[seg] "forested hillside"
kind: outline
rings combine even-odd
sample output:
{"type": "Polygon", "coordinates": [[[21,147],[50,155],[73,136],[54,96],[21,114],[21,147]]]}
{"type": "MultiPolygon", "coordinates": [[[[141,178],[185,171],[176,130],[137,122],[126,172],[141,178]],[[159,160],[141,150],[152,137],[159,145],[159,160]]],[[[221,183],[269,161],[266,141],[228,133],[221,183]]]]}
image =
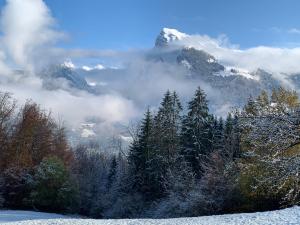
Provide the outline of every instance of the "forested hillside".
{"type": "Polygon", "coordinates": [[[144,118],[132,132],[133,140],[127,152],[120,149],[118,154],[104,153],[95,147],[81,145],[73,148],[68,145],[62,124],[54,120],[50,113],[44,110],[38,105],[30,101],[21,107],[8,93],[2,93],[0,103],[0,207],[12,209],[31,209],[51,212],[74,213],[96,218],[160,218],[209,215],[223,213],[247,212],[277,209],[298,204],[300,199],[299,177],[300,155],[300,121],[299,100],[296,93],[282,88],[275,89],[269,94],[263,91],[258,97],[250,97],[243,109],[233,109],[226,118],[217,117],[210,112],[206,94],[199,87],[185,109],[176,92],[166,92],[157,111],[145,110],[144,118]]]}

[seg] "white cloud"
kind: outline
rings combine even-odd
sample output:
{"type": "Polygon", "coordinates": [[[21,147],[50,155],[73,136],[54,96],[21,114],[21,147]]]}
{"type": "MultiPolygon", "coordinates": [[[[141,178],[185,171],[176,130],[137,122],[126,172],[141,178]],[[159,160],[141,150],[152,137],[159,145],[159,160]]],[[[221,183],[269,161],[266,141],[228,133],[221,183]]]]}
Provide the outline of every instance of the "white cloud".
{"type": "Polygon", "coordinates": [[[285,73],[296,73],[300,72],[300,65],[299,61],[300,55],[300,48],[284,48],[274,47],[260,46],[246,49],[242,49],[235,45],[230,44],[227,38],[216,39],[205,35],[191,35],[173,43],[175,46],[182,45],[193,47],[206,51],[214,56],[222,63],[229,66],[234,66],[246,69],[251,71],[260,68],[265,70],[276,74],[285,73]]]}
{"type": "MultiPolygon", "coordinates": [[[[55,20],[43,0],[7,0],[0,19],[2,36],[0,40],[0,90],[11,92],[21,105],[29,98],[40,104],[47,109],[51,110],[55,116],[61,116],[69,125],[74,126],[78,125],[86,120],[86,118],[93,117],[110,126],[116,123],[125,123],[137,115],[137,109],[132,101],[123,97],[117,93],[104,93],[100,96],[96,96],[82,91],[70,92],[62,90],[54,90],[52,91],[44,89],[42,81],[35,73],[49,63],[51,63],[53,58],[61,63],[63,59],[76,54],[77,50],[68,51],[55,47],[56,42],[65,36],[63,33],[59,32],[55,29],[55,20]],[[23,69],[23,72],[16,72],[15,68],[23,69]]],[[[74,69],[75,67],[71,60],[65,60],[64,65],[74,69]]],[[[89,51],[79,51],[80,53],[89,51]]],[[[111,55],[109,50],[107,54],[111,55]]]]}
{"type": "Polygon", "coordinates": [[[41,80],[33,76],[18,81],[0,84],[0,89],[13,93],[13,95],[22,105],[26,100],[31,99],[36,102],[42,104],[42,107],[49,109],[53,112],[55,116],[62,116],[65,121],[70,125],[77,125],[83,122],[90,117],[95,117],[101,121],[113,124],[114,123],[122,123],[126,124],[130,119],[136,117],[138,113],[133,102],[117,94],[105,94],[97,96],[81,91],[77,91],[76,96],[67,91],[61,90],[52,91],[46,90],[42,87],[41,80]]]}
{"type": "Polygon", "coordinates": [[[82,69],[86,71],[90,71],[94,69],[88,66],[82,66],[82,69]]]}
{"type": "Polygon", "coordinates": [[[99,64],[98,64],[93,68],[100,70],[105,69],[105,67],[103,65],[99,64]]]}
{"type": "Polygon", "coordinates": [[[2,9],[1,24],[1,30],[3,34],[1,42],[2,46],[7,54],[16,65],[28,70],[32,71],[36,65],[45,60],[49,53],[49,49],[56,41],[64,36],[63,34],[55,30],[55,21],[45,3],[41,0],[6,0],[6,6],[2,9]]]}
{"type": "Polygon", "coordinates": [[[87,66],[82,66],[82,69],[86,71],[99,70],[101,70],[105,69],[105,66],[101,65],[102,64],[97,64],[97,65],[93,67],[87,66]]]}
{"type": "Polygon", "coordinates": [[[288,30],[288,33],[293,34],[300,34],[300,29],[294,28],[292,28],[288,30]]]}

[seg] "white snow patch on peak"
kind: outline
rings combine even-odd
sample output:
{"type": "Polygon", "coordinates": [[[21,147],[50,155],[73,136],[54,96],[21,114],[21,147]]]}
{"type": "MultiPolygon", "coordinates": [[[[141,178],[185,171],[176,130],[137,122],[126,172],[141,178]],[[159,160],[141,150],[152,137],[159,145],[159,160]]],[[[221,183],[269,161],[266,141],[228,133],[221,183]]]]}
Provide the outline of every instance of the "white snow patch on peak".
{"type": "Polygon", "coordinates": [[[66,60],[63,64],[62,62],[62,66],[72,69],[75,69],[76,67],[70,59],[66,60]]]}
{"type": "Polygon", "coordinates": [[[178,31],[179,30],[168,28],[163,28],[161,34],[168,42],[172,41],[181,40],[189,35],[186,34],[178,31]]]}
{"type": "Polygon", "coordinates": [[[226,67],[224,71],[221,71],[214,74],[220,76],[226,77],[224,76],[229,76],[236,75],[245,77],[245,78],[254,80],[258,81],[259,79],[259,77],[252,74],[247,70],[245,69],[234,67],[226,67]]]}
{"type": "Polygon", "coordinates": [[[243,76],[248,79],[259,80],[259,77],[257,76],[255,76],[248,71],[249,70],[238,68],[233,67],[229,67],[225,69],[228,70],[231,72],[231,73],[243,76]]]}
{"type": "Polygon", "coordinates": [[[206,61],[209,63],[215,63],[217,61],[213,58],[210,58],[206,61]]]}

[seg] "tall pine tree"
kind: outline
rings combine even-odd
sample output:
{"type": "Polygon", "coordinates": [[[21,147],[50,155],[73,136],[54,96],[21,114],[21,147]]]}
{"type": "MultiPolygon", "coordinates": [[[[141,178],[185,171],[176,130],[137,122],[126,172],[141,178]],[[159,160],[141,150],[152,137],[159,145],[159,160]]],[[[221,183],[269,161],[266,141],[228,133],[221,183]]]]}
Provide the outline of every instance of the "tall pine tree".
{"type": "Polygon", "coordinates": [[[177,155],[179,151],[180,139],[180,133],[182,117],[181,115],[182,107],[179,99],[176,92],[171,93],[170,91],[167,91],[162,102],[157,114],[154,120],[154,126],[155,142],[156,146],[157,154],[161,156],[166,166],[172,166],[176,159],[177,155]]]}
{"type": "Polygon", "coordinates": [[[217,118],[214,119],[213,130],[212,148],[213,151],[219,151],[217,152],[223,151],[224,147],[224,125],[223,118],[221,116],[218,120],[217,118]]]}
{"type": "Polygon", "coordinates": [[[213,117],[210,115],[208,107],[208,102],[206,98],[206,95],[203,90],[199,87],[196,91],[193,99],[189,102],[188,107],[188,113],[185,117],[183,121],[182,131],[181,135],[182,149],[182,153],[187,161],[193,169],[198,178],[200,177],[203,171],[201,164],[205,160],[207,155],[212,151],[212,133],[213,117]]]}
{"type": "Polygon", "coordinates": [[[181,104],[176,92],[171,93],[170,91],[167,91],[164,97],[156,115],[154,119],[153,134],[154,153],[153,156],[149,162],[147,168],[151,175],[151,190],[155,190],[154,198],[158,198],[166,194],[167,188],[166,179],[167,181],[168,172],[172,170],[175,167],[177,158],[178,158],[180,147],[180,132],[182,120],[181,112],[182,108],[181,104]]]}
{"type": "Polygon", "coordinates": [[[150,110],[148,109],[142,122],[139,133],[137,139],[133,143],[130,148],[128,159],[129,163],[129,172],[131,176],[132,180],[131,186],[133,190],[143,194],[146,197],[151,194],[150,185],[150,173],[149,166],[150,162],[153,157],[153,135],[152,137],[153,121],[152,116],[150,110]]]}

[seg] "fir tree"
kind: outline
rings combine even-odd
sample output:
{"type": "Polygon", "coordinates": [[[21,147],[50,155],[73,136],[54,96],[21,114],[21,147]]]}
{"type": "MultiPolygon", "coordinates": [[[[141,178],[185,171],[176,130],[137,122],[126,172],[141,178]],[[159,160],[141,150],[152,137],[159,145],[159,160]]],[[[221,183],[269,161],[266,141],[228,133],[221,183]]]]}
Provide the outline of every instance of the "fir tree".
{"type": "Polygon", "coordinates": [[[147,165],[147,169],[149,172],[151,181],[149,187],[152,191],[152,196],[154,199],[163,196],[166,192],[166,184],[165,184],[168,171],[172,170],[174,167],[179,154],[180,146],[180,133],[182,118],[181,114],[182,108],[181,104],[176,92],[172,93],[169,91],[167,91],[164,97],[157,113],[154,118],[153,129],[153,156],[149,161],[147,165]]]}
{"type": "Polygon", "coordinates": [[[268,93],[266,91],[262,91],[260,95],[257,97],[256,102],[257,100],[258,110],[262,113],[268,108],[269,104],[269,100],[268,93]]]}
{"type": "Polygon", "coordinates": [[[257,102],[252,98],[254,97],[250,96],[247,103],[244,108],[244,112],[246,115],[247,116],[256,116],[258,115],[257,102]]]}
{"type": "Polygon", "coordinates": [[[130,148],[128,159],[129,163],[129,171],[131,175],[132,179],[131,185],[135,191],[148,195],[151,190],[149,190],[150,175],[149,166],[150,161],[153,156],[152,127],[152,116],[150,110],[148,109],[142,122],[139,134],[137,140],[134,141],[130,148]]]}
{"type": "Polygon", "coordinates": [[[214,120],[213,129],[212,149],[215,151],[222,151],[224,148],[224,124],[223,119],[221,116],[219,119],[215,118],[214,120]]]}
{"type": "Polygon", "coordinates": [[[212,150],[212,129],[213,117],[209,114],[208,103],[206,95],[202,89],[198,88],[195,93],[194,98],[189,102],[188,107],[188,115],[184,118],[181,136],[182,149],[182,153],[187,161],[190,165],[197,176],[199,177],[203,171],[202,172],[201,163],[205,158],[212,150]]]}
{"type": "Polygon", "coordinates": [[[114,155],[111,160],[110,167],[108,174],[107,181],[107,189],[109,189],[116,178],[117,168],[118,164],[117,166],[117,159],[115,155],[114,155]]]}
{"type": "Polygon", "coordinates": [[[167,164],[172,164],[176,158],[176,154],[178,153],[180,141],[181,114],[182,108],[180,101],[176,93],[171,94],[168,90],[164,97],[160,107],[154,121],[157,147],[158,151],[159,149],[159,154],[164,156],[167,164]]]}

